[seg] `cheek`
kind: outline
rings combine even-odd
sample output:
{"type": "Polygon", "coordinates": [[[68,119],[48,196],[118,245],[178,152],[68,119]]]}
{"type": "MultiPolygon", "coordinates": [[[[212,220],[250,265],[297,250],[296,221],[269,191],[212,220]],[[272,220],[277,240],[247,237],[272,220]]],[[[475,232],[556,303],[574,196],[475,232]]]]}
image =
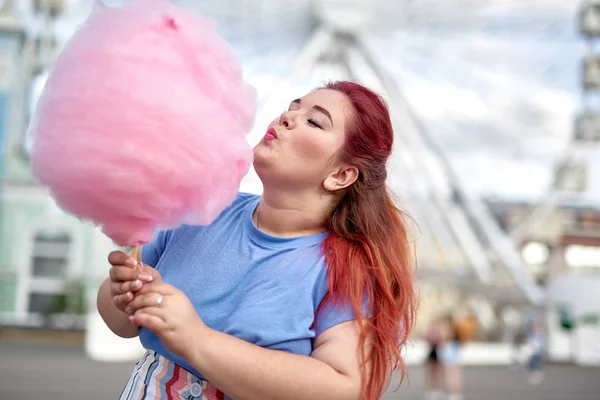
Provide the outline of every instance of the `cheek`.
{"type": "Polygon", "coordinates": [[[322,165],[328,162],[333,155],[340,149],[342,143],[334,138],[329,137],[325,137],[326,133],[322,135],[307,135],[297,136],[294,141],[294,153],[297,158],[312,162],[318,165],[322,165]]]}

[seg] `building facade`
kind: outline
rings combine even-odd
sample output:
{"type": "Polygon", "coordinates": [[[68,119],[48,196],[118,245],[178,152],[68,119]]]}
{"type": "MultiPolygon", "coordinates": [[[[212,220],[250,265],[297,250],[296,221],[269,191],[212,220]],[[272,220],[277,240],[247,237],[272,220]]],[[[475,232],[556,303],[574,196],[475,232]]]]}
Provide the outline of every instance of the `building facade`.
{"type": "Polygon", "coordinates": [[[5,1],[0,3],[0,147],[1,151],[0,169],[0,325],[64,328],[82,328],[88,307],[92,306],[98,284],[107,274],[106,254],[115,247],[99,230],[61,212],[48,194],[47,190],[36,183],[30,172],[27,133],[27,128],[30,117],[32,100],[31,96],[33,83],[40,70],[41,39],[26,34],[17,17],[16,1],[5,1]]]}

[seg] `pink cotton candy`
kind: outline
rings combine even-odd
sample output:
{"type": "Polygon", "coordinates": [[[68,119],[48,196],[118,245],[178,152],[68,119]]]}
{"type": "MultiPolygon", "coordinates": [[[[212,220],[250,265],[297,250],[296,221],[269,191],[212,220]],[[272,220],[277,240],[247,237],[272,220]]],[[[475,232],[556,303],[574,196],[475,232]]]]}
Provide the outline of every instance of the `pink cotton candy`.
{"type": "Polygon", "coordinates": [[[157,229],[172,228],[184,223],[205,225],[213,221],[235,198],[242,178],[247,172],[252,160],[252,152],[245,138],[252,125],[256,104],[255,90],[243,81],[241,65],[229,46],[217,33],[215,25],[192,12],[163,0],[136,0],[118,8],[98,7],[69,42],[54,65],[39,102],[31,127],[33,141],[32,160],[33,173],[42,184],[48,186],[59,206],[83,220],[89,220],[102,227],[104,232],[119,245],[130,246],[148,242],[157,229]]]}

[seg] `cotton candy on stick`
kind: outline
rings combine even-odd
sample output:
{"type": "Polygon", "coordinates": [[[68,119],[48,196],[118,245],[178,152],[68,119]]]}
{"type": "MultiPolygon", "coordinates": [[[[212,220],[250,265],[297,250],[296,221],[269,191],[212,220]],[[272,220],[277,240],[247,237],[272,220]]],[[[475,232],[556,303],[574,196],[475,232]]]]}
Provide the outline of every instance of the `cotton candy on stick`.
{"type": "Polygon", "coordinates": [[[175,227],[183,223],[208,224],[235,198],[242,178],[247,172],[252,159],[252,152],[244,137],[252,126],[256,103],[255,90],[244,82],[241,65],[227,43],[219,36],[213,23],[190,11],[163,0],[136,0],[119,7],[98,7],[67,44],[52,69],[40,99],[30,130],[33,139],[32,170],[38,181],[47,186],[59,206],[83,220],[89,220],[102,227],[104,233],[120,245],[135,247],[148,242],[157,229],[175,227]]]}

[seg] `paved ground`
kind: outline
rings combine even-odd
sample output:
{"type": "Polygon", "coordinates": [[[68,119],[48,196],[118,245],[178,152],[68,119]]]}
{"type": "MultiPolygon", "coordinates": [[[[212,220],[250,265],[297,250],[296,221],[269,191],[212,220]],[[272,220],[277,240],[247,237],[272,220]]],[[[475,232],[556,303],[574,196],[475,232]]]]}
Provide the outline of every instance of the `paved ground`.
{"type": "MultiPolygon", "coordinates": [[[[50,344],[17,344],[13,342],[0,342],[0,400],[68,400],[72,399],[103,400],[117,399],[131,371],[132,364],[110,363],[100,363],[91,361],[86,358],[81,347],[50,344]]],[[[585,369],[573,366],[549,365],[546,369],[546,380],[538,386],[532,387],[527,382],[527,378],[522,369],[505,367],[473,368],[465,368],[465,400],[600,400],[600,369],[585,369]]],[[[410,368],[410,382],[405,383],[397,392],[387,392],[383,399],[422,400],[423,369],[419,367],[410,368]]]]}

